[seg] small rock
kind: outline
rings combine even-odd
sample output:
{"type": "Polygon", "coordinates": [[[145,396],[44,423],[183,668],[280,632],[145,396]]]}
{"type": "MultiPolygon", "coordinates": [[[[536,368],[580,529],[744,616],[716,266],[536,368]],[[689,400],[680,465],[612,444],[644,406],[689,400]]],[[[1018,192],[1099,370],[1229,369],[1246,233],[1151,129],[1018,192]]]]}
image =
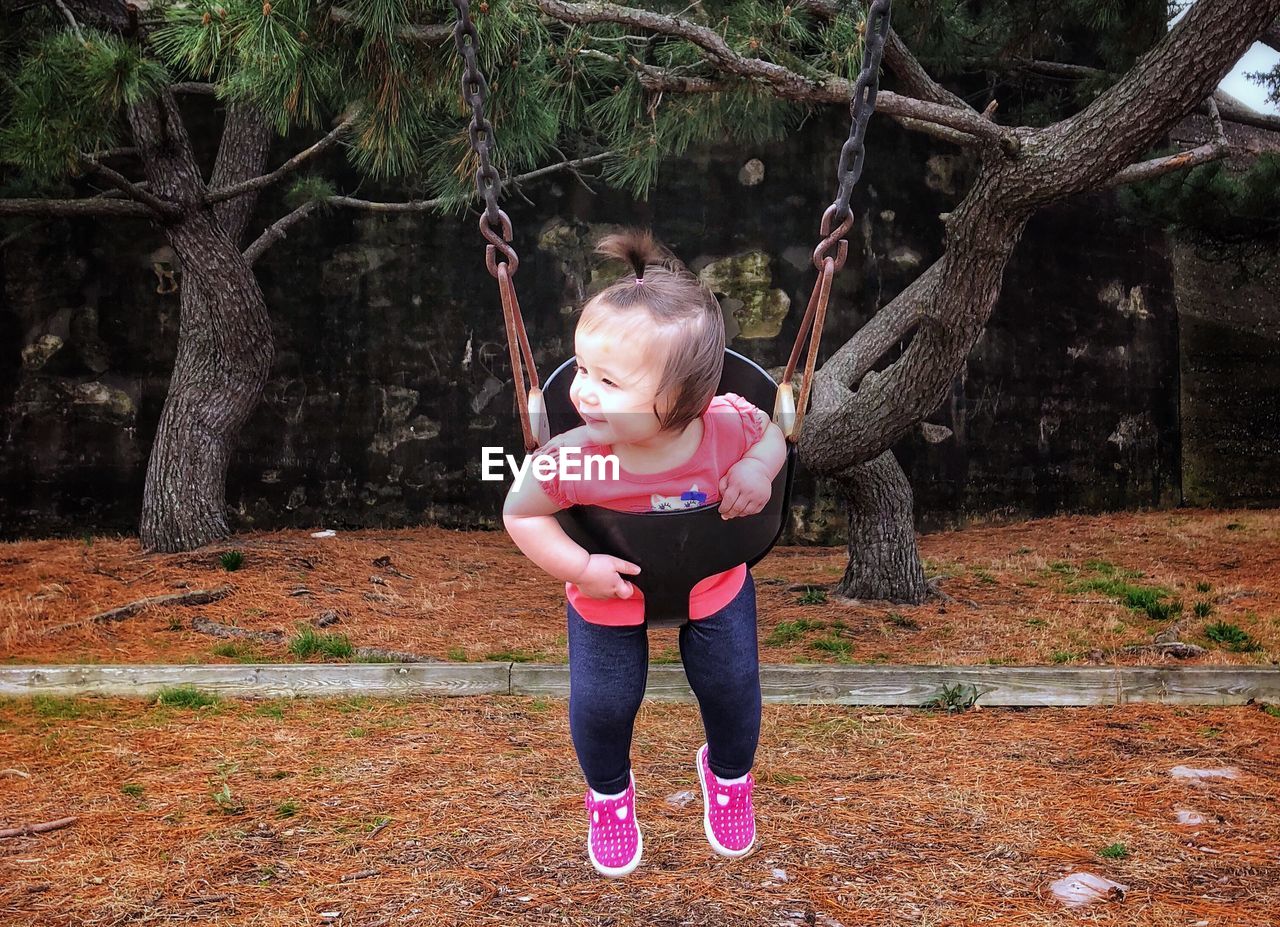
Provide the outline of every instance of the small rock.
{"type": "Polygon", "coordinates": [[[772,877],[779,882],[789,882],[789,877],[785,869],[775,868],[772,871],[772,877]]]}
{"type": "Polygon", "coordinates": [[[1170,770],[1171,775],[1175,778],[1179,779],[1198,780],[1216,778],[1237,779],[1239,775],[1238,768],[1232,767],[1205,769],[1198,769],[1180,765],[1170,770]]]}
{"type": "Polygon", "coordinates": [[[759,185],[764,180],[765,172],[765,167],[762,161],[757,158],[752,158],[746,162],[740,170],[738,177],[741,184],[748,187],[759,185]]]}
{"type": "Polygon", "coordinates": [[[336,531],[329,529],[311,533],[311,537],[316,538],[331,538],[336,536],[336,531]]]}
{"type": "Polygon", "coordinates": [[[1204,824],[1205,820],[1204,816],[1197,812],[1188,810],[1178,809],[1175,816],[1178,823],[1183,825],[1194,826],[1204,824]]]}
{"type": "Polygon", "coordinates": [[[325,610],[318,615],[313,619],[313,623],[316,627],[323,628],[328,627],[341,621],[340,617],[334,610],[325,610]]]}
{"type": "Polygon", "coordinates": [[[1068,907],[1077,907],[1101,900],[1122,900],[1129,887],[1087,872],[1077,872],[1068,875],[1052,883],[1050,887],[1054,894],[1068,907]]]}

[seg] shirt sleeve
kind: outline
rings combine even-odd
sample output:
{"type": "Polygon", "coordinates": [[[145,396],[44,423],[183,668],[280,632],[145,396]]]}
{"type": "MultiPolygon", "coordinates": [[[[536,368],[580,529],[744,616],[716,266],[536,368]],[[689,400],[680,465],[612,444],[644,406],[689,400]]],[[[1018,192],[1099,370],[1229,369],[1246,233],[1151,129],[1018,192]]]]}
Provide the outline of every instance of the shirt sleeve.
{"type": "Polygon", "coordinates": [[[744,437],[746,450],[750,450],[761,438],[769,422],[767,414],[739,395],[731,393],[727,393],[722,397],[738,414],[744,437]]]}
{"type": "Polygon", "coordinates": [[[573,497],[572,483],[559,479],[562,447],[552,441],[533,451],[530,460],[530,467],[526,479],[536,480],[546,495],[560,508],[568,508],[578,503],[573,497]],[[555,461],[556,465],[549,476],[541,480],[535,475],[534,468],[539,458],[549,458],[555,461]]]}

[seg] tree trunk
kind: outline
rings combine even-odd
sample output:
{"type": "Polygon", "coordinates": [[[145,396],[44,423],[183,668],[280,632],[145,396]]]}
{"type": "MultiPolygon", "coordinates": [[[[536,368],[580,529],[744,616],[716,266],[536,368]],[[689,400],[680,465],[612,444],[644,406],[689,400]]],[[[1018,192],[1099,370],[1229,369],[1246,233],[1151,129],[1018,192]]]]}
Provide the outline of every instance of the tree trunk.
{"type": "Polygon", "coordinates": [[[913,521],[913,496],[909,481],[891,452],[886,451],[870,462],[855,467],[836,478],[837,492],[846,503],[848,515],[848,563],[843,578],[833,591],[838,595],[850,599],[885,600],[897,603],[918,604],[924,601],[928,588],[919,559],[913,521]]]}
{"type": "MultiPolygon", "coordinates": [[[[129,109],[129,119],[152,191],[185,207],[185,215],[165,231],[182,264],[180,331],[173,375],[148,464],[140,532],[143,549],[167,552],[193,549],[229,535],[225,511],[225,484],[228,463],[240,430],[258,403],[274,357],[272,331],[263,296],[251,268],[211,208],[201,203],[205,188],[172,95],[166,92],[157,100],[143,102],[129,109]]],[[[243,227],[244,213],[237,209],[232,224],[243,227]]]]}

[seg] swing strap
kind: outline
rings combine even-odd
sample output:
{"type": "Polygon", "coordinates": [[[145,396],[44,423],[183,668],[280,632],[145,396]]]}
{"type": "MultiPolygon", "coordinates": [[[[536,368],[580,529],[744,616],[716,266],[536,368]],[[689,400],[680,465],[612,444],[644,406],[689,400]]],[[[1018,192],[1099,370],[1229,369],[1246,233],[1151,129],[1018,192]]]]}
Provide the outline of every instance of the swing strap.
{"type": "Polygon", "coordinates": [[[464,61],[462,92],[465,103],[471,107],[472,116],[469,128],[470,145],[479,162],[476,173],[476,188],[486,205],[479,222],[480,231],[486,240],[486,266],[490,274],[498,281],[516,396],[517,407],[526,452],[531,452],[545,441],[545,416],[535,425],[530,416],[530,400],[541,406],[540,385],[513,279],[519,265],[519,258],[511,244],[513,232],[510,218],[496,203],[501,191],[501,178],[490,162],[490,151],[495,141],[493,130],[483,111],[487,83],[475,59],[480,39],[469,14],[469,0],[452,0],[459,15],[453,31],[455,44],[464,61]],[[498,261],[498,252],[502,253],[504,260],[498,261]]]}
{"type": "Polygon", "coordinates": [[[854,187],[861,173],[865,154],[864,139],[867,123],[874,112],[884,43],[889,29],[891,0],[873,0],[864,25],[863,64],[851,95],[851,124],[849,138],[842,147],[838,167],[838,194],[821,219],[820,232],[824,237],[813,253],[813,263],[819,273],[780,384],[774,417],[791,443],[798,442],[810,394],[834,273],[843,268],[848,254],[848,241],[844,238],[854,222],[849,202],[854,187]],[[791,386],[806,335],[809,339],[799,397],[793,404],[791,386]],[[834,258],[828,253],[834,244],[837,250],[834,258]],[[833,230],[831,225],[838,220],[840,224],[833,230]]]}

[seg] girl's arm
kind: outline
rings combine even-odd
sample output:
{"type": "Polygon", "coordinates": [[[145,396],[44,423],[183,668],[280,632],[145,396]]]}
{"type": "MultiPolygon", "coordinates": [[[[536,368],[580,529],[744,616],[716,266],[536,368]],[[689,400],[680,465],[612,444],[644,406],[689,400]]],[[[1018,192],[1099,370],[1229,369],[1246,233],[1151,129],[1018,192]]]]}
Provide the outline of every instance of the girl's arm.
{"type": "Polygon", "coordinates": [[[505,528],[520,550],[532,561],[556,579],[575,584],[581,593],[591,598],[631,598],[635,587],[620,574],[635,575],[641,572],[640,567],[627,561],[605,554],[591,554],[567,536],[553,516],[560,508],[542,489],[537,478],[530,475],[517,490],[514,484],[505,501],[503,515],[505,528]]]}
{"type": "MultiPolygon", "coordinates": [[[[748,450],[743,459],[757,461],[765,466],[770,482],[786,462],[786,440],[780,428],[769,420],[767,426],[759,441],[748,450]]],[[[768,419],[767,413],[758,409],[755,415],[768,419]]]]}
{"type": "Polygon", "coordinates": [[[504,503],[503,518],[506,529],[519,549],[532,561],[553,577],[562,581],[573,582],[583,574],[591,555],[567,535],[553,516],[560,508],[542,489],[537,479],[530,473],[517,490],[513,484],[504,503]]]}
{"type": "MultiPolygon", "coordinates": [[[[721,499],[720,512],[722,518],[727,519],[755,514],[761,511],[772,495],[772,482],[785,463],[787,450],[785,437],[777,425],[769,422],[759,440],[727,472],[720,482],[721,499]]],[[[757,409],[755,415],[767,418],[767,414],[757,409]]]]}

